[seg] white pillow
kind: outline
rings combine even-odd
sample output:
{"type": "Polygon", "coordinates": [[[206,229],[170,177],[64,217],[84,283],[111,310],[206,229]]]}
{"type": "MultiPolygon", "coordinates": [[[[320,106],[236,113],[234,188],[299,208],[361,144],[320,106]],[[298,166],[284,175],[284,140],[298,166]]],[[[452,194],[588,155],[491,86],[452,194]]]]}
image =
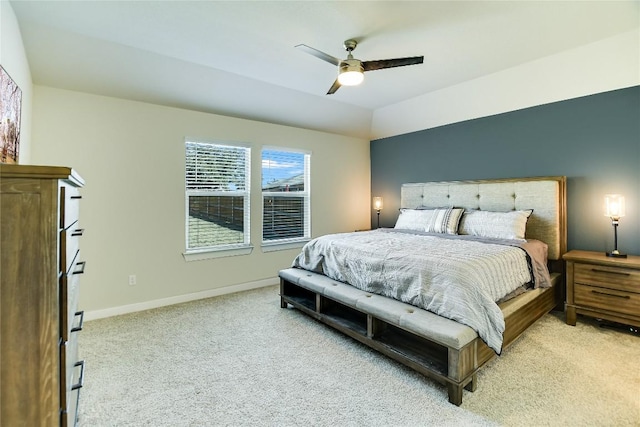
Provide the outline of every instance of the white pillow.
{"type": "Polygon", "coordinates": [[[526,210],[503,212],[497,212],[476,210],[478,211],[465,211],[459,225],[459,234],[463,234],[491,238],[521,240],[525,240],[526,227],[527,221],[533,210],[526,210]]]}
{"type": "Polygon", "coordinates": [[[395,225],[394,229],[400,229],[421,231],[425,231],[432,218],[434,213],[433,210],[411,209],[400,209],[400,214],[395,225]]]}
{"type": "Polygon", "coordinates": [[[440,208],[438,209],[401,209],[400,214],[396,223],[395,228],[445,234],[457,234],[458,225],[465,209],[459,208],[440,208]]]}

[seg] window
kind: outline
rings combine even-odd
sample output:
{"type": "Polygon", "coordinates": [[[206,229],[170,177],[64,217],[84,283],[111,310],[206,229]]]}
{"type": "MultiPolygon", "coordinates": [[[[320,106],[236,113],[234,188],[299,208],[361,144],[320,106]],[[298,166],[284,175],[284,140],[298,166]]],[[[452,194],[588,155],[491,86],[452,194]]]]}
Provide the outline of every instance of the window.
{"type": "Polygon", "coordinates": [[[262,152],[262,185],[263,207],[263,245],[292,243],[310,239],[310,194],[309,190],[310,172],[310,153],[277,148],[264,148],[262,152]]]}
{"type": "Polygon", "coordinates": [[[226,250],[250,247],[249,225],[250,215],[249,203],[250,199],[250,148],[235,144],[186,141],[185,170],[186,192],[186,253],[197,252],[226,250]]]}

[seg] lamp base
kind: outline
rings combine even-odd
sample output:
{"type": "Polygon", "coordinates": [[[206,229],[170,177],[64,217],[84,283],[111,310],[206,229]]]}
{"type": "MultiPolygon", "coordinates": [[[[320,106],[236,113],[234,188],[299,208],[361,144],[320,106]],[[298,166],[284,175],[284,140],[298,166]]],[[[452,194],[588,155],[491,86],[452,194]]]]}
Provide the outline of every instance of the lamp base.
{"type": "Polygon", "coordinates": [[[623,254],[616,250],[615,250],[611,252],[607,252],[606,255],[607,257],[626,258],[627,258],[627,254],[623,254]]]}

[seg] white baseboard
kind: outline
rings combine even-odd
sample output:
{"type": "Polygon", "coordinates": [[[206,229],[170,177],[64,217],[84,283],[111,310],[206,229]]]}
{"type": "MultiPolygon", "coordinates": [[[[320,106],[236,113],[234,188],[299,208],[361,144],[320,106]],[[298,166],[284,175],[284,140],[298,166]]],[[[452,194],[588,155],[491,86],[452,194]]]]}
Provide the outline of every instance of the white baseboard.
{"type": "Polygon", "coordinates": [[[139,303],[99,310],[87,311],[84,316],[84,320],[88,321],[103,318],[109,317],[156,308],[192,301],[234,293],[264,287],[275,285],[279,283],[279,279],[276,277],[224,287],[212,289],[200,292],[182,295],[139,303]]]}

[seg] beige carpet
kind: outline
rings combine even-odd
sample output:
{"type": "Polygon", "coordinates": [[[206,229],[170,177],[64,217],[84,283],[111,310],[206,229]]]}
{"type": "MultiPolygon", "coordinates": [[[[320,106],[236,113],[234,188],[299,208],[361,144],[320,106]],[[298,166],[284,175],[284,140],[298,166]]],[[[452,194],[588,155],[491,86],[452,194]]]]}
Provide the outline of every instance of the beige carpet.
{"type": "Polygon", "coordinates": [[[277,286],[131,314],[87,322],[80,336],[81,355],[86,361],[85,383],[80,395],[79,426],[488,426],[495,425],[518,426],[640,426],[640,338],[624,332],[601,328],[593,321],[580,317],[577,327],[567,326],[561,313],[547,315],[526,331],[524,336],[480,371],[477,392],[465,391],[461,408],[448,403],[445,387],[418,374],[293,309],[280,309],[277,286]]]}

